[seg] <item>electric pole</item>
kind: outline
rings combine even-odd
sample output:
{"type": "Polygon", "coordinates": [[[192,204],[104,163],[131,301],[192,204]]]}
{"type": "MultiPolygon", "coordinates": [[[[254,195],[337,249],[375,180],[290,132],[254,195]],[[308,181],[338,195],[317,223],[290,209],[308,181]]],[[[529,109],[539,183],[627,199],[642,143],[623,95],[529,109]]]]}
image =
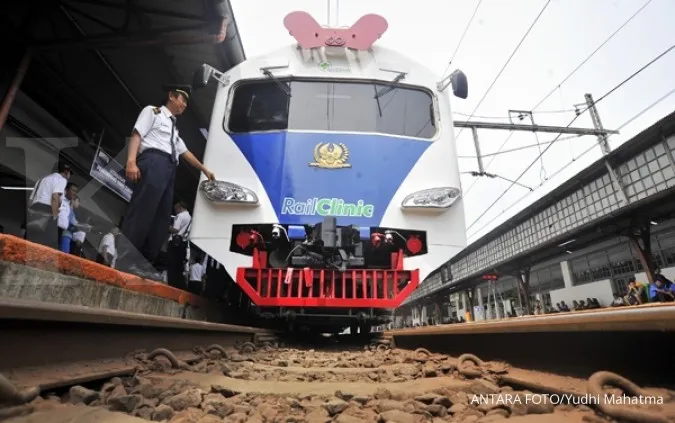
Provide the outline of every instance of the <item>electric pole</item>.
{"type": "MultiPolygon", "coordinates": [[[[604,128],[600,120],[599,115],[592,98],[591,94],[586,94],[585,97],[587,106],[594,124],[594,128],[565,127],[534,124],[531,111],[509,110],[509,115],[515,113],[519,115],[529,114],[532,124],[522,124],[495,122],[486,122],[454,121],[454,126],[460,128],[470,128],[472,132],[478,165],[478,172],[471,172],[476,176],[483,176],[494,177],[495,175],[488,174],[485,170],[483,163],[483,157],[481,153],[478,131],[480,129],[505,130],[512,131],[538,132],[562,134],[585,135],[594,135],[598,138],[598,142],[602,149],[604,156],[611,152],[608,141],[608,135],[613,134],[619,134],[618,130],[609,130],[604,128]]],[[[627,199],[617,176],[607,161],[605,162],[616,189],[620,194],[622,199],[627,203],[627,199]]]]}

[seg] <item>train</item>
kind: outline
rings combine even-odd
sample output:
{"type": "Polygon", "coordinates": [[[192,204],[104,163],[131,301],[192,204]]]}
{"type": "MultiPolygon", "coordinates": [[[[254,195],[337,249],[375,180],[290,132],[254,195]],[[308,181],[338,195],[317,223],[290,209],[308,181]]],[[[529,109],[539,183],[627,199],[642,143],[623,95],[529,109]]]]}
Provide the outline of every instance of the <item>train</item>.
{"type": "Polygon", "coordinates": [[[348,329],[353,333],[369,332],[372,327],[390,322],[393,311],[434,271],[466,246],[465,221],[449,94],[464,99],[468,97],[467,75],[457,69],[444,79],[396,50],[374,44],[388,29],[387,19],[375,14],[365,15],[349,28],[322,27],[307,12],[295,11],[284,17],[284,25],[296,42],[259,57],[248,59],[224,73],[205,63],[194,73],[194,91],[214,82],[218,85],[203,159],[206,166],[214,171],[217,181],[201,180],[195,201],[190,241],[223,267],[222,282],[238,289],[264,318],[288,327],[335,333],[348,329]]]}

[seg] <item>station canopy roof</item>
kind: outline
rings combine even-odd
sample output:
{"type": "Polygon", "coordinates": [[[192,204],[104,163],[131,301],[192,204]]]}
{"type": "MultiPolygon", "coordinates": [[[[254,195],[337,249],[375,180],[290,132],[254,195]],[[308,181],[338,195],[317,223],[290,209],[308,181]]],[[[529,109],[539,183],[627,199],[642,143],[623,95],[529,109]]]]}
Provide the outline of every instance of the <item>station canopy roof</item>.
{"type": "MultiPolygon", "coordinates": [[[[31,53],[31,60],[21,88],[23,93],[54,117],[75,136],[80,139],[78,147],[68,149],[62,154],[78,174],[87,175],[99,140],[103,149],[114,157],[125,149],[127,139],[140,110],[147,105],[159,106],[167,95],[161,88],[166,84],[190,84],[195,70],[204,62],[222,71],[226,71],[246,59],[229,0],[26,0],[2,2],[0,6],[0,32],[2,36],[4,93],[28,48],[31,53]]],[[[188,109],[179,119],[181,135],[190,150],[201,160],[204,151],[205,137],[201,130],[208,129],[217,85],[213,83],[206,88],[193,92],[188,109]]],[[[179,166],[176,184],[176,198],[192,204],[199,176],[196,170],[183,163],[179,166]]]]}

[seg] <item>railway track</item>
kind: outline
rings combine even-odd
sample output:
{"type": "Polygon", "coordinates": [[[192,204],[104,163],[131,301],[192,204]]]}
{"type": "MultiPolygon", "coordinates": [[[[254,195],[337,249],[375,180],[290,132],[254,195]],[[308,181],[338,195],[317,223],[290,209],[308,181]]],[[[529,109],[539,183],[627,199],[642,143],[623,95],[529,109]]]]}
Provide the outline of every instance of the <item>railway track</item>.
{"type": "Polygon", "coordinates": [[[345,338],[281,339],[277,334],[256,328],[221,325],[69,307],[0,301],[3,343],[0,356],[0,420],[21,423],[99,422],[124,423],[163,421],[172,423],[259,422],[401,422],[473,422],[484,423],[507,419],[513,423],[598,422],[617,420],[664,423],[675,420],[675,398],[671,390],[633,386],[618,376],[603,371],[584,379],[520,368],[498,361],[485,361],[467,352],[453,356],[421,347],[401,349],[398,341],[412,342],[394,331],[379,338],[345,338]],[[625,393],[644,399],[643,404],[619,405],[606,398],[623,398],[620,391],[604,390],[605,383],[620,386],[625,393]]]}

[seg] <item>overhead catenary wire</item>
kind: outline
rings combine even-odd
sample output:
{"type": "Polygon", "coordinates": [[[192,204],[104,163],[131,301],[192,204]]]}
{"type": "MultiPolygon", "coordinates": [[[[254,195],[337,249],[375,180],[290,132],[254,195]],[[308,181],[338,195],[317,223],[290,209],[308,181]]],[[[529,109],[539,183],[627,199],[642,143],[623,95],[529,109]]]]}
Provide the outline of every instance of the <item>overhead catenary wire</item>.
{"type": "MultiPolygon", "coordinates": [[[[674,44],[658,55],[622,81],[600,97],[598,100],[595,100],[593,106],[597,104],[605,99],[653,64],[663,57],[675,48],[675,44],[674,44]]],[[[562,134],[561,133],[554,139],[530,165],[514,180],[518,182],[541,157],[553,146],[555,142],[559,140],[562,134]]],[[[481,219],[516,183],[511,183],[489,207],[484,210],[482,214],[467,227],[467,231],[481,219]]],[[[580,116],[590,109],[591,106],[587,106],[574,117],[566,127],[570,127],[580,116]]]]}
{"type": "MultiPolygon", "coordinates": [[[[550,4],[552,0],[547,0],[543,7],[530,25],[525,33],[522,37],[490,85],[471,113],[468,119],[471,119],[480,106],[486,98],[499,79],[506,68],[520,48],[529,34],[532,30],[550,4]]],[[[457,135],[458,139],[464,128],[462,128],[457,135]]]]}
{"type": "MultiPolygon", "coordinates": [[[[521,151],[527,149],[545,145],[552,143],[554,141],[546,141],[538,144],[531,144],[513,148],[512,149],[504,150],[500,152],[481,154],[482,158],[489,157],[499,155],[506,154],[517,151],[521,151]]],[[[557,141],[562,141],[579,138],[583,135],[572,135],[568,137],[561,138],[557,141]]],[[[478,156],[469,156],[459,155],[458,158],[463,159],[476,159],[478,156]]]]}
{"type": "MultiPolygon", "coordinates": [[[[534,111],[542,104],[566,82],[593,57],[603,48],[622,30],[652,2],[652,0],[647,0],[644,4],[625,21],[611,34],[592,52],[583,60],[563,79],[530,110],[534,111]]],[[[496,152],[501,152],[513,135],[513,130],[506,137],[496,152]]],[[[467,195],[479,180],[475,179],[463,195],[467,195]]],[[[494,158],[487,163],[485,167],[486,171],[494,160],[494,158]]]]}
{"type": "Polygon", "coordinates": [[[593,57],[626,26],[650,4],[654,0],[648,0],[635,12],[593,51],[580,63],[559,83],[534,106],[531,110],[535,110],[542,104],[577,72],[582,67],[593,57]]]}
{"type": "MultiPolygon", "coordinates": [[[[675,94],[675,88],[670,90],[670,91],[653,102],[619,126],[617,129],[619,131],[647,112],[667,98],[674,94],[675,94]]],[[[531,195],[533,191],[527,191],[526,193],[494,217],[472,233],[469,238],[481,232],[486,227],[502,216],[516,205],[521,203],[525,198],[531,195]]],[[[559,169],[550,176],[548,180],[541,184],[540,187],[555,178],[559,174],[561,173],[578,160],[583,157],[597,147],[597,144],[593,144],[588,148],[568,162],[566,165],[559,169]]]]}
{"type": "Polygon", "coordinates": [[[564,166],[560,169],[555,172],[545,181],[538,187],[533,191],[529,191],[525,192],[523,196],[519,197],[516,201],[503,210],[489,221],[482,226],[478,229],[474,231],[471,235],[468,235],[469,238],[479,233],[486,227],[502,216],[512,208],[521,202],[526,198],[536,191],[536,189],[542,186],[547,182],[553,179],[564,170],[598,146],[597,144],[593,144],[583,152],[571,160],[564,166]]]}
{"type": "MultiPolygon", "coordinates": [[[[454,114],[465,117],[470,117],[482,119],[488,119],[495,120],[500,119],[505,120],[509,120],[512,118],[508,116],[497,116],[475,115],[477,114],[471,115],[466,113],[458,112],[451,112],[454,114]]],[[[534,114],[558,114],[571,113],[576,111],[576,109],[562,109],[558,110],[550,110],[531,112],[534,114]]]]}
{"type": "Polygon", "coordinates": [[[456,56],[465,37],[466,36],[471,25],[483,0],[479,0],[465,28],[455,49],[447,66],[442,75],[441,79],[445,77],[453,62],[456,56]]]}
{"type": "MultiPolygon", "coordinates": [[[[600,97],[599,99],[593,102],[593,106],[597,104],[608,97],[621,87],[627,83],[674,49],[675,48],[675,44],[673,44],[662,53],[651,60],[600,97]]],[[[467,231],[473,227],[493,207],[497,204],[516,183],[511,183],[488,208],[485,209],[482,214],[466,228],[467,231]]],[[[529,164],[525,170],[516,178],[514,182],[518,182],[547,151],[552,147],[554,143],[560,139],[561,133],[553,140],[533,162],[529,164]]],[[[571,122],[567,124],[568,128],[583,114],[592,107],[592,106],[587,106],[573,118],[571,122]]],[[[673,93],[671,92],[664,96],[663,96],[654,103],[648,106],[648,109],[652,108],[661,101],[673,93]]],[[[641,114],[646,112],[642,111],[635,116],[641,115],[641,114]]],[[[631,118],[633,121],[635,118],[631,118]]]]}

